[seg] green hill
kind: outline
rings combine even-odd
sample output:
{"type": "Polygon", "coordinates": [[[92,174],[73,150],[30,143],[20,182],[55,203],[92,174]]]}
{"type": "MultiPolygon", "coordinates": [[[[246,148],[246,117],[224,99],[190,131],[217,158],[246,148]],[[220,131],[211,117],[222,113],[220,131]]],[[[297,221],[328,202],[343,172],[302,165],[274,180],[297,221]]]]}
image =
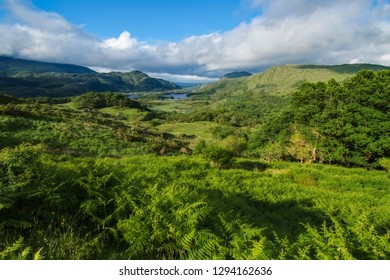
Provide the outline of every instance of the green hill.
{"type": "Polygon", "coordinates": [[[339,164],[345,166],[362,166],[368,168],[379,167],[381,157],[390,157],[390,116],[389,112],[390,96],[389,86],[390,82],[390,71],[372,71],[366,70],[360,72],[349,79],[339,82],[332,80],[326,82],[306,83],[298,90],[292,94],[290,103],[278,113],[271,115],[265,119],[261,127],[252,137],[252,148],[259,148],[258,154],[268,157],[306,162],[322,162],[339,164]]]}
{"type": "Polygon", "coordinates": [[[316,65],[289,65],[272,67],[260,73],[247,77],[232,79],[222,79],[214,83],[203,85],[195,90],[194,95],[206,99],[210,99],[210,106],[203,113],[212,114],[211,118],[221,124],[237,126],[247,126],[254,127],[260,124],[264,118],[272,113],[280,111],[288,106],[292,95],[301,85],[307,82],[326,82],[331,79],[341,82],[352,77],[361,70],[390,70],[390,67],[367,64],[347,64],[334,66],[316,65]]]}
{"type": "Polygon", "coordinates": [[[223,79],[214,83],[206,85],[200,88],[199,91],[206,92],[212,94],[216,94],[215,98],[219,99],[234,95],[247,95],[265,93],[273,95],[282,95],[291,93],[300,85],[305,82],[314,82],[327,81],[332,78],[337,81],[341,81],[352,76],[361,70],[390,70],[390,67],[370,64],[346,64],[342,65],[329,66],[323,65],[289,65],[272,67],[263,72],[247,77],[236,79],[223,79]]]}
{"type": "Polygon", "coordinates": [[[51,63],[43,62],[32,61],[21,59],[17,59],[9,57],[0,56],[0,76],[11,77],[17,77],[29,75],[37,73],[66,73],[89,74],[96,73],[96,72],[86,67],[76,65],[68,64],[51,63]]]}
{"type": "Polygon", "coordinates": [[[248,77],[252,75],[251,73],[247,72],[230,72],[232,73],[228,73],[222,76],[221,79],[230,79],[237,78],[248,77]]]}
{"type": "Polygon", "coordinates": [[[171,90],[180,88],[175,84],[164,80],[152,78],[145,74],[139,71],[135,71],[124,73],[115,72],[107,73],[98,73],[88,68],[74,65],[45,63],[2,57],[0,59],[0,93],[11,95],[18,97],[32,97],[41,96],[58,97],[79,95],[88,92],[104,92],[108,91],[117,92],[134,92],[171,90]]]}

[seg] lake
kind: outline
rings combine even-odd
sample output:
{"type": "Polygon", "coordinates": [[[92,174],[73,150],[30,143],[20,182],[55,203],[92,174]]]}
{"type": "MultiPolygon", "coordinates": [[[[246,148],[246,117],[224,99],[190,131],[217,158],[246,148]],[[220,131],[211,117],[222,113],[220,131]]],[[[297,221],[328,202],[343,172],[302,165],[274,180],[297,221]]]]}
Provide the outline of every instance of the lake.
{"type": "Polygon", "coordinates": [[[165,96],[169,97],[173,97],[174,100],[182,100],[187,99],[190,97],[187,94],[183,93],[173,94],[174,93],[165,96]]]}

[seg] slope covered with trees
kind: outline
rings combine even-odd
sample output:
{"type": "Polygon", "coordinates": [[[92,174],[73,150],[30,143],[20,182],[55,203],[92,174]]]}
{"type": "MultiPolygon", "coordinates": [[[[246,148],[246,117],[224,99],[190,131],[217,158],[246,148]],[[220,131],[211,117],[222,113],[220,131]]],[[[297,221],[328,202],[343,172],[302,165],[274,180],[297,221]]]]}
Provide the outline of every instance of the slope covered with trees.
{"type": "Polygon", "coordinates": [[[196,94],[203,97],[208,96],[210,101],[213,105],[211,108],[207,108],[207,112],[213,115],[214,120],[223,123],[238,126],[255,126],[271,113],[279,111],[287,106],[291,99],[292,94],[303,84],[307,82],[326,82],[331,79],[341,82],[346,79],[350,78],[361,70],[390,70],[390,68],[381,65],[361,64],[326,66],[318,65],[289,65],[272,67],[262,72],[249,77],[233,79],[223,79],[214,83],[201,86],[196,90],[196,94]],[[214,116],[219,114],[219,118],[214,116]]]}
{"type": "Polygon", "coordinates": [[[390,157],[390,71],[361,71],[356,76],[343,82],[338,82],[333,79],[328,82],[308,83],[303,84],[297,92],[292,95],[291,103],[288,108],[269,117],[260,129],[251,139],[252,147],[257,148],[265,155],[267,150],[279,151],[275,158],[292,158],[296,160],[333,163],[342,164],[348,166],[376,166],[380,157],[390,157]]]}
{"type": "Polygon", "coordinates": [[[0,93],[12,95],[18,97],[31,97],[44,96],[55,97],[74,96],[89,92],[135,92],[160,91],[178,89],[179,87],[173,83],[164,80],[152,78],[145,74],[139,71],[135,71],[124,73],[115,72],[107,73],[97,73],[88,68],[74,65],[58,64],[35,62],[23,60],[18,60],[10,58],[0,58],[0,93]]]}

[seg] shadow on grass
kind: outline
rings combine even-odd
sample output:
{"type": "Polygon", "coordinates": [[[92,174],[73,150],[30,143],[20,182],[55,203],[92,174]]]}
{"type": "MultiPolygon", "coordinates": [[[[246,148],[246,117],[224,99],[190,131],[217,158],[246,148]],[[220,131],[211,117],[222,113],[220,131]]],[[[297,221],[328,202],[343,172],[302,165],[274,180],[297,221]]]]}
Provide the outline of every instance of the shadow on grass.
{"type": "Polygon", "coordinates": [[[316,227],[320,227],[325,220],[329,221],[328,216],[323,212],[312,208],[314,204],[311,200],[307,199],[296,200],[292,199],[285,199],[280,201],[274,202],[254,198],[250,196],[241,193],[233,194],[227,194],[218,190],[210,190],[204,189],[200,192],[207,196],[208,203],[217,213],[226,214],[232,221],[238,219],[245,223],[258,228],[265,228],[264,232],[270,240],[274,238],[274,232],[280,237],[286,237],[292,241],[301,233],[305,231],[303,224],[309,224],[316,227]]]}
{"type": "Polygon", "coordinates": [[[250,171],[264,171],[268,168],[270,167],[269,164],[261,162],[257,162],[245,160],[243,161],[238,161],[233,164],[232,169],[242,169],[250,171]]]}
{"type": "Polygon", "coordinates": [[[23,141],[20,140],[22,139],[18,139],[18,138],[11,135],[9,134],[11,133],[8,133],[4,135],[0,135],[0,149],[8,147],[14,147],[20,145],[23,141]]]}

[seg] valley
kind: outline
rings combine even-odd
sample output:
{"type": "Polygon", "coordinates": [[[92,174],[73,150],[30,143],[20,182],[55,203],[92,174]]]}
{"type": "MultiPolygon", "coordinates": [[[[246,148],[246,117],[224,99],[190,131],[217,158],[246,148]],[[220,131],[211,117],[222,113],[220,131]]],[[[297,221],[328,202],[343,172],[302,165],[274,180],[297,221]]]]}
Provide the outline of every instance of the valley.
{"type": "Polygon", "coordinates": [[[148,77],[141,72],[98,74],[76,67],[19,62],[0,67],[0,151],[0,259],[268,259],[304,260],[309,259],[390,259],[390,67],[366,64],[329,66],[311,65],[289,65],[273,67],[260,73],[222,79],[214,83],[181,89],[173,83],[148,77]]]}

